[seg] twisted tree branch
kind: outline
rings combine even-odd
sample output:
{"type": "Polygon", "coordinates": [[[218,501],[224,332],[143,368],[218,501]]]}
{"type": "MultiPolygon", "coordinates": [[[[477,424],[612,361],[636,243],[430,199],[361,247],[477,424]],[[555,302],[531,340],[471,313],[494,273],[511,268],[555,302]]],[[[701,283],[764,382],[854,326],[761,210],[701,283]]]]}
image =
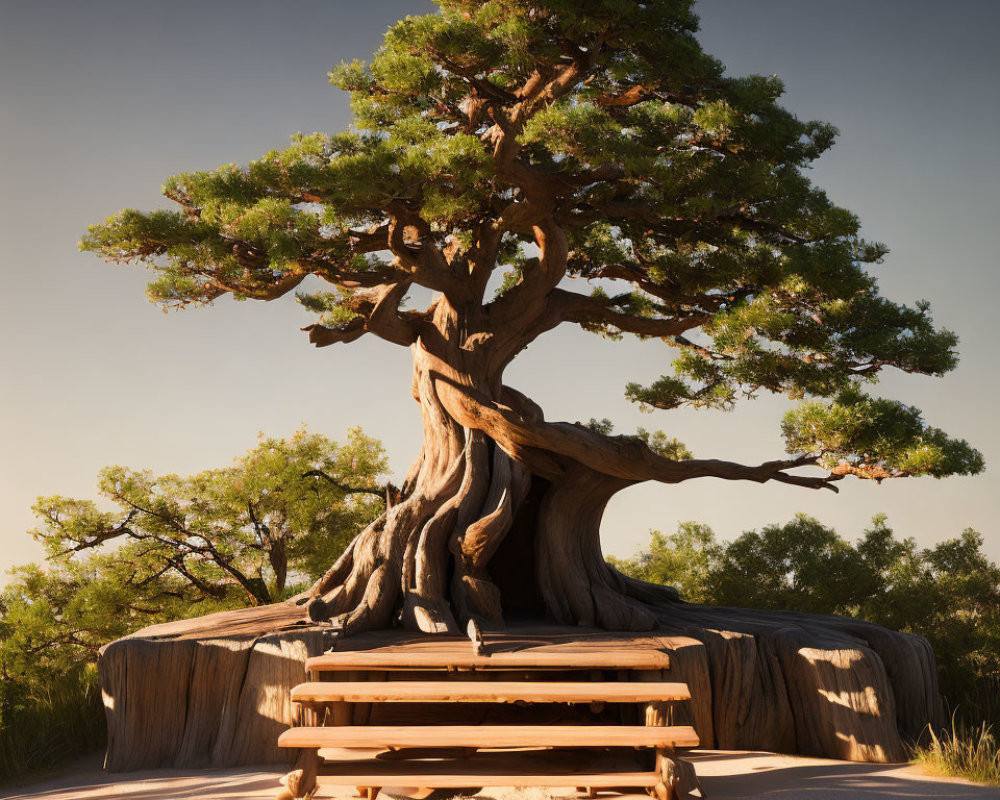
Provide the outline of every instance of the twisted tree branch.
{"type": "Polygon", "coordinates": [[[344,484],[340,482],[322,470],[314,469],[302,473],[302,477],[318,477],[323,479],[338,489],[346,494],[350,494],[363,493],[375,496],[386,502],[387,506],[391,504],[390,499],[399,490],[392,484],[387,482],[384,486],[368,487],[355,487],[344,484]]]}

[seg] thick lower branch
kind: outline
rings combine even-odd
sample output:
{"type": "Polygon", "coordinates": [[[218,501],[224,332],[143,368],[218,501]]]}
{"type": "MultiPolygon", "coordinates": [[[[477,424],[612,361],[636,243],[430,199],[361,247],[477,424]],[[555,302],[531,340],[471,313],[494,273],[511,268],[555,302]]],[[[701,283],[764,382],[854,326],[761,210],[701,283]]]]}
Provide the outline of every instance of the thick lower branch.
{"type": "Polygon", "coordinates": [[[417,339],[419,317],[405,316],[400,312],[400,306],[412,282],[408,277],[395,282],[377,285],[357,291],[343,302],[343,306],[358,315],[339,328],[330,328],[318,323],[301,329],[309,333],[310,342],[319,348],[337,343],[348,343],[370,332],[389,342],[405,346],[411,345],[417,339]]]}
{"type": "Polygon", "coordinates": [[[649,317],[632,315],[616,308],[611,298],[593,297],[557,289],[550,294],[550,320],[552,329],[563,322],[572,322],[583,325],[602,325],[611,326],[623,332],[645,337],[669,338],[701,326],[711,319],[711,315],[699,311],[673,317],[649,317]]]}
{"type": "Polygon", "coordinates": [[[579,425],[561,422],[547,422],[539,418],[526,418],[512,408],[454,380],[452,371],[443,361],[435,360],[434,378],[438,393],[449,414],[465,426],[483,431],[513,457],[530,465],[533,470],[546,477],[558,477],[562,470],[552,455],[573,461],[606,475],[635,482],[651,480],[666,483],[677,483],[699,477],[714,477],[727,480],[747,480],[761,483],[773,480],[811,488],[828,488],[836,492],[831,476],[813,477],[789,474],[787,470],[816,463],[816,457],[804,456],[749,465],[714,459],[674,460],[658,455],[637,437],[606,436],[579,425]]]}

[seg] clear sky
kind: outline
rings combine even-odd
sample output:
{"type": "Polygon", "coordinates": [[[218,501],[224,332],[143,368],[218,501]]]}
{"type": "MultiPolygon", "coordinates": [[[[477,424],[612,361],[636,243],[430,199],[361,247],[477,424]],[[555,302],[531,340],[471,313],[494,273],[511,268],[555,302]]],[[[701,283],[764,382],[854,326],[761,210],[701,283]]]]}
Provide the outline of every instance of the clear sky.
{"type": "MultiPolygon", "coordinates": [[[[213,308],[165,314],[144,299],[145,276],[138,269],[110,266],[75,249],[85,226],[127,206],[149,209],[164,203],[158,189],[168,175],[248,160],[285,143],[294,131],[339,130],[349,121],[346,98],[327,84],[326,72],[336,61],[367,56],[391,20],[430,7],[422,0],[256,2],[252,0],[137,2],[133,0],[1,0],[0,5],[0,460],[0,569],[38,557],[39,551],[25,532],[33,524],[29,506],[39,494],[93,497],[96,472],[108,463],[177,473],[224,465],[253,444],[257,431],[288,436],[301,424],[337,439],[353,424],[384,441],[398,476],[420,447],[420,418],[409,396],[408,352],[367,337],[351,345],[312,350],[298,329],[310,319],[293,303],[219,303],[213,308]]],[[[778,73],[787,83],[786,105],[802,117],[830,120],[842,130],[839,142],[813,169],[815,181],[864,220],[865,236],[887,242],[893,251],[878,272],[884,293],[899,301],[932,300],[936,321],[961,335],[961,366],[944,380],[887,375],[878,390],[922,407],[929,422],[974,442],[986,455],[988,470],[977,478],[891,480],[882,486],[845,479],[840,495],[791,487],[705,481],[633,487],[614,500],[603,526],[606,551],[627,555],[655,528],[671,530],[679,520],[707,521],[722,538],[805,511],[854,538],[874,513],[885,511],[896,531],[928,545],[973,526],[986,535],[989,554],[1000,560],[997,526],[1000,425],[997,421],[1000,272],[997,263],[1000,103],[1000,52],[995,46],[1000,4],[994,0],[752,0],[701,0],[702,42],[735,73],[778,73]]],[[[622,397],[627,380],[649,381],[665,371],[672,355],[656,343],[611,343],[575,330],[553,332],[530,348],[509,371],[508,382],[540,401],[549,419],[612,418],[622,431],[657,426],[685,441],[696,455],[758,461],[780,455],[780,400],[757,401],[733,413],[682,411],[643,416],[622,397]]]]}

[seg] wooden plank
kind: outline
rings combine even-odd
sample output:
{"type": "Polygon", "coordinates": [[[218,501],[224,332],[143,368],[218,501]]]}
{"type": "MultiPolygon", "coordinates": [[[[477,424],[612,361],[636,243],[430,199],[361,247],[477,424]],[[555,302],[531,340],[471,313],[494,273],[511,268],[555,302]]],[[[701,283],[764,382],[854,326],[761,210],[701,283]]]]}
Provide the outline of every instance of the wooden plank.
{"type": "Polygon", "coordinates": [[[572,670],[611,669],[632,670],[669,669],[669,655],[664,652],[647,648],[623,649],[567,649],[553,650],[529,649],[510,652],[497,652],[490,655],[476,655],[467,641],[461,649],[442,648],[438,650],[415,649],[329,652],[306,661],[306,669],[318,672],[367,669],[384,670],[453,669],[477,670],[544,669],[572,670]]]}
{"type": "Polygon", "coordinates": [[[280,735],[278,741],[279,747],[383,747],[475,747],[480,748],[559,747],[589,746],[594,747],[695,747],[699,741],[694,729],[688,726],[649,727],[645,726],[561,725],[537,725],[531,726],[509,725],[449,725],[445,726],[356,726],[291,728],[280,735]]]}
{"type": "Polygon", "coordinates": [[[660,777],[655,772],[563,773],[468,773],[462,774],[415,771],[407,764],[403,771],[343,772],[319,775],[315,781],[321,786],[417,786],[429,788],[508,787],[536,786],[573,787],[580,785],[605,788],[620,787],[650,787],[656,785],[660,777]]]}
{"type": "Polygon", "coordinates": [[[575,682],[457,681],[382,681],[362,682],[348,681],[303,683],[292,689],[292,700],[296,702],[399,702],[462,703],[485,702],[510,703],[519,701],[541,703],[588,703],[592,702],[649,703],[686,700],[691,697],[686,684],[673,682],[575,682]]]}
{"type": "Polygon", "coordinates": [[[399,630],[371,632],[337,640],[334,651],[310,660],[310,668],[321,670],[379,669],[392,670],[419,669],[625,669],[661,670],[669,668],[669,651],[675,644],[674,640],[647,634],[601,632],[590,629],[543,626],[543,627],[484,632],[484,653],[476,654],[468,637],[451,635],[430,635],[399,630]]]}
{"type": "Polygon", "coordinates": [[[638,772],[632,752],[605,753],[575,749],[565,750],[520,750],[482,752],[461,757],[436,758],[432,761],[415,760],[413,753],[426,751],[403,750],[374,757],[329,761],[320,766],[319,782],[328,785],[414,785],[432,788],[463,788],[473,786],[559,786],[576,787],[582,783],[603,788],[649,787],[655,785],[657,774],[651,771],[638,772]]]}

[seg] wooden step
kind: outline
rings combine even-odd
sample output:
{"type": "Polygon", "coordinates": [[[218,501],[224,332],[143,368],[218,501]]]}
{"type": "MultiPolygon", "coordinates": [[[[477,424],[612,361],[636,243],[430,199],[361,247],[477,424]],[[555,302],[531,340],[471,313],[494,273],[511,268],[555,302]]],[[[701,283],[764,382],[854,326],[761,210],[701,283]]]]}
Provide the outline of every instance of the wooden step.
{"type": "Polygon", "coordinates": [[[576,682],[456,681],[395,681],[309,682],[293,687],[291,697],[294,702],[348,702],[511,703],[520,701],[535,703],[585,703],[596,702],[631,703],[688,700],[690,695],[686,684],[671,682],[576,682]]]}
{"type": "Polygon", "coordinates": [[[574,750],[485,751],[460,758],[437,758],[430,760],[368,758],[325,762],[320,764],[318,782],[325,785],[372,786],[421,786],[429,788],[453,788],[499,786],[585,786],[606,788],[619,787],[648,787],[657,784],[657,774],[651,771],[636,771],[635,758],[574,750]]]}
{"type": "Polygon", "coordinates": [[[627,787],[653,787],[660,781],[656,772],[584,773],[473,773],[458,775],[453,773],[415,772],[341,772],[330,774],[319,773],[316,784],[330,786],[386,786],[440,788],[493,787],[525,787],[529,786],[574,787],[579,786],[608,788],[627,787]]]}
{"type": "Polygon", "coordinates": [[[464,747],[487,748],[553,747],[665,747],[669,746],[694,747],[700,743],[694,729],[688,726],[672,726],[536,725],[532,726],[510,725],[442,725],[438,726],[340,726],[291,728],[280,735],[278,741],[280,747],[304,748],[375,747],[464,747]]]}
{"type": "Polygon", "coordinates": [[[451,647],[413,649],[333,652],[306,659],[306,669],[312,671],[369,670],[523,670],[527,669],[584,670],[604,669],[615,670],[667,670],[670,664],[669,655],[665,652],[648,647],[567,648],[554,649],[528,648],[507,652],[494,652],[489,655],[475,655],[467,639],[461,648],[451,647]]]}

